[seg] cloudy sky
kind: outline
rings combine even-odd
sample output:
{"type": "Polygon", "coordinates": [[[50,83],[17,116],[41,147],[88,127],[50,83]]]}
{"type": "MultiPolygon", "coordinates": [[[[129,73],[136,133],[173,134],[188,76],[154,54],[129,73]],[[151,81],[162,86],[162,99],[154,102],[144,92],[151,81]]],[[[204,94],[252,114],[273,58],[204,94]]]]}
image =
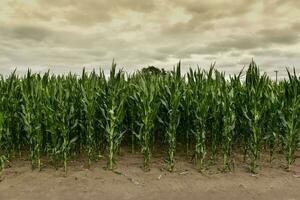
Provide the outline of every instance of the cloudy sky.
{"type": "Polygon", "coordinates": [[[212,63],[216,61],[217,68],[228,73],[238,72],[254,58],[263,71],[274,74],[273,70],[279,70],[280,75],[284,75],[285,67],[295,67],[300,73],[300,0],[213,0],[207,1],[195,0],[56,0],[0,0],[0,71],[5,74],[17,68],[20,73],[29,67],[36,71],[45,71],[49,68],[56,73],[69,72],[67,71],[79,72],[84,65],[88,69],[100,67],[108,69],[113,58],[117,61],[118,65],[129,72],[144,66],[153,65],[170,69],[181,59],[185,69],[198,66],[206,68],[212,63]]]}

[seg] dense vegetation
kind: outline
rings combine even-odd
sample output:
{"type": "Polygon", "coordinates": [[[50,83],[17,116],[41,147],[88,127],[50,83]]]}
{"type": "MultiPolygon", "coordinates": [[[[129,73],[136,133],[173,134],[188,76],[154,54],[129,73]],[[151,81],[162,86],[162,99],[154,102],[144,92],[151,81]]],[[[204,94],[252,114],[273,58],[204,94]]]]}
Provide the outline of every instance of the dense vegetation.
{"type": "Polygon", "coordinates": [[[256,172],[261,152],[269,152],[271,162],[278,153],[285,156],[288,169],[295,160],[295,153],[299,148],[300,81],[295,74],[288,73],[288,79],[275,83],[266,74],[260,75],[256,63],[252,62],[245,74],[241,73],[229,78],[212,67],[209,71],[198,70],[191,70],[186,74],[180,74],[180,64],[170,72],[160,72],[152,69],[139,72],[127,76],[121,71],[117,71],[114,62],[109,77],[105,77],[103,71],[87,73],[84,70],[80,77],[73,74],[64,75],[38,74],[33,74],[29,71],[24,77],[18,77],[14,72],[8,77],[1,77],[0,84],[0,170],[4,167],[4,163],[17,156],[30,156],[33,168],[41,168],[41,158],[49,158],[55,167],[63,167],[67,171],[68,161],[83,155],[88,165],[104,154],[106,158],[108,169],[113,169],[119,149],[128,147],[134,152],[140,151],[145,158],[141,163],[146,171],[150,169],[152,153],[159,150],[166,153],[168,170],[174,170],[176,163],[176,152],[184,150],[188,157],[192,158],[199,170],[204,167],[208,161],[216,161],[218,157],[222,156],[224,170],[231,170],[234,153],[242,152],[252,171],[256,172]]]}

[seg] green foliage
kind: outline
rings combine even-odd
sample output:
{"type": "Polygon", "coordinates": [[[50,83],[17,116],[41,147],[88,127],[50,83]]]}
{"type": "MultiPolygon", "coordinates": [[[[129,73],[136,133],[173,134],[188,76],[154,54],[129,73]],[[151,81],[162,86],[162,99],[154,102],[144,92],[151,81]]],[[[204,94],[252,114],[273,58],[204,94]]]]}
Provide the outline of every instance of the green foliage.
{"type": "Polygon", "coordinates": [[[135,84],[136,92],[133,96],[137,106],[137,110],[136,110],[139,114],[139,118],[136,118],[136,122],[139,127],[139,131],[135,134],[139,141],[141,146],[141,150],[144,156],[144,160],[143,165],[145,171],[149,170],[149,164],[151,157],[151,141],[153,140],[154,134],[153,135],[154,130],[157,113],[159,109],[160,103],[158,96],[158,92],[157,88],[158,80],[156,76],[145,75],[145,76],[140,77],[139,84],[135,84]]]}
{"type": "Polygon", "coordinates": [[[84,69],[80,77],[74,74],[60,75],[52,75],[49,71],[43,75],[28,72],[22,77],[18,77],[14,71],[9,77],[0,76],[0,89],[1,93],[0,102],[0,171],[2,171],[5,162],[17,156],[29,156],[32,162],[32,167],[41,169],[43,159],[49,159],[56,168],[63,166],[66,172],[69,161],[83,155],[88,165],[106,154],[108,168],[112,170],[117,159],[117,155],[123,147],[131,147],[132,153],[139,149],[143,155],[143,167],[147,172],[150,168],[152,154],[158,151],[166,153],[168,170],[174,171],[177,152],[184,148],[187,157],[191,157],[199,169],[203,169],[206,164],[218,162],[218,158],[222,156],[224,170],[231,170],[236,153],[243,151],[245,162],[249,161],[249,165],[252,172],[257,172],[261,152],[269,152],[271,162],[278,151],[286,156],[288,170],[296,159],[295,153],[299,149],[300,137],[300,81],[296,74],[288,73],[288,79],[275,83],[266,74],[260,75],[258,66],[252,61],[247,71],[229,78],[211,66],[210,70],[206,71],[198,69],[192,70],[185,74],[181,74],[180,63],[173,70],[167,73],[154,67],[148,68],[130,75],[126,75],[121,71],[116,71],[116,65],[113,61],[109,77],[105,77],[104,71],[87,73],[84,69]]]}
{"type": "Polygon", "coordinates": [[[173,171],[175,167],[175,157],[177,138],[177,134],[178,134],[177,130],[180,120],[180,110],[179,110],[181,102],[182,94],[182,83],[180,71],[180,62],[177,66],[176,70],[174,69],[172,74],[169,74],[166,79],[162,82],[162,90],[163,94],[161,100],[162,106],[167,110],[166,117],[166,121],[161,121],[164,125],[165,127],[166,137],[168,141],[168,147],[169,145],[168,153],[169,171],[173,171]]]}

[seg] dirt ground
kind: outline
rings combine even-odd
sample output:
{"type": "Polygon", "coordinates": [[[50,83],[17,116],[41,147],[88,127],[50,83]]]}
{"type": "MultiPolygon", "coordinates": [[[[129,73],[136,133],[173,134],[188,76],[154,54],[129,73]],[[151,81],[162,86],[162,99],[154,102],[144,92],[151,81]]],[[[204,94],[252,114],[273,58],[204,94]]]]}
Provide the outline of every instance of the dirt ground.
{"type": "Polygon", "coordinates": [[[263,200],[267,199],[274,200],[300,200],[300,158],[297,159],[292,171],[287,172],[283,166],[284,162],[275,161],[272,165],[266,162],[260,164],[261,168],[258,174],[250,174],[247,165],[243,163],[238,163],[239,167],[235,167],[234,172],[226,173],[222,173],[217,166],[213,166],[201,173],[197,171],[192,163],[183,158],[178,158],[176,165],[176,171],[171,173],[164,169],[164,161],[159,158],[153,158],[150,172],[144,172],[140,167],[142,160],[141,155],[134,155],[131,154],[119,157],[116,169],[112,172],[104,169],[106,162],[103,160],[93,164],[91,168],[87,170],[82,161],[71,162],[66,176],[62,169],[57,170],[46,164],[40,172],[36,170],[32,171],[28,160],[16,160],[11,163],[11,167],[6,168],[0,182],[0,200],[62,200],[125,199],[131,200],[150,199],[180,200],[183,199],[220,199],[225,200],[256,199],[263,200]]]}

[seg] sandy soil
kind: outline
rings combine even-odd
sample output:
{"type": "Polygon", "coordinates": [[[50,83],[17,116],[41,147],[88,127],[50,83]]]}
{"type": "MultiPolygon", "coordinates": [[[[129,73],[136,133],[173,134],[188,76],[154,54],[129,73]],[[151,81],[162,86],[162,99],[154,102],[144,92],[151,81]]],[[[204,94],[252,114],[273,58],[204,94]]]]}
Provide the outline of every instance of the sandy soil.
{"type": "Polygon", "coordinates": [[[292,170],[288,173],[283,167],[283,162],[275,161],[272,165],[266,162],[261,164],[261,168],[258,174],[254,175],[248,172],[247,164],[239,163],[239,167],[230,173],[223,173],[216,167],[210,167],[210,169],[200,173],[194,168],[193,164],[182,158],[177,161],[177,167],[175,172],[171,173],[164,169],[164,162],[159,158],[154,158],[152,163],[150,172],[143,172],[140,167],[142,159],[141,155],[129,155],[118,157],[118,165],[114,172],[105,170],[105,160],[94,163],[90,169],[87,169],[81,161],[71,162],[67,175],[60,169],[57,171],[47,164],[40,172],[36,170],[32,171],[30,166],[30,162],[25,160],[16,160],[11,163],[11,167],[6,169],[1,179],[0,186],[0,200],[63,200],[122,199],[130,199],[134,200],[145,199],[171,199],[175,200],[184,199],[220,199],[224,200],[253,199],[261,199],[296,200],[300,199],[300,159],[298,158],[292,170]]]}

